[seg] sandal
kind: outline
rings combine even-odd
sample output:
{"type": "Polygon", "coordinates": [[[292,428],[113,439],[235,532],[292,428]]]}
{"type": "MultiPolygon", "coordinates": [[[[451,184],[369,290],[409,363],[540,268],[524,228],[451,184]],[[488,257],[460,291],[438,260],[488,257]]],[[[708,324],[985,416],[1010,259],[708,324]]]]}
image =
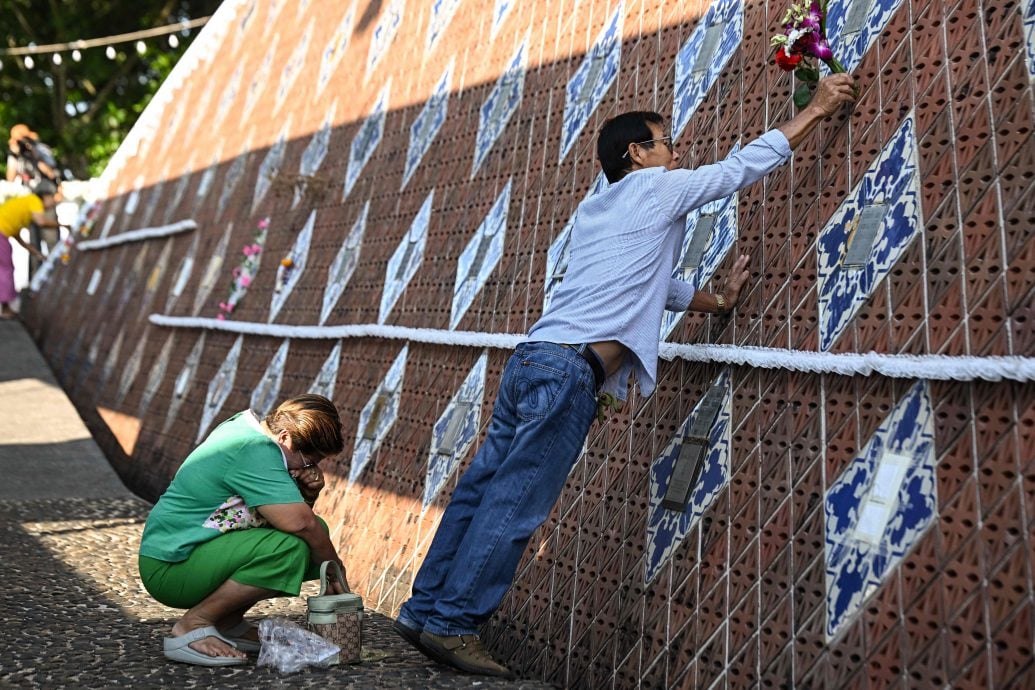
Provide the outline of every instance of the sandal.
{"type": "Polygon", "coordinates": [[[241,623],[221,633],[221,637],[227,640],[235,646],[239,650],[246,653],[257,653],[261,650],[259,641],[243,637],[246,632],[256,628],[252,624],[247,621],[242,621],[241,623]]]}
{"type": "Polygon", "coordinates": [[[208,655],[191,648],[190,644],[208,637],[215,637],[236,648],[236,644],[219,633],[214,626],[202,627],[177,637],[166,637],[163,641],[164,656],[168,659],[184,663],[212,667],[242,665],[248,661],[243,658],[208,655]]]}

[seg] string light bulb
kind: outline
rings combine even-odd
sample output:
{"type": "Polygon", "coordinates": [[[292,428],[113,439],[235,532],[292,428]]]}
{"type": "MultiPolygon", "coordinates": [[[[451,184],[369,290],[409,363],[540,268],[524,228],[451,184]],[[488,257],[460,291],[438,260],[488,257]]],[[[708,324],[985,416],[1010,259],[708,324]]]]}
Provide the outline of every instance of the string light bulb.
{"type": "Polygon", "coordinates": [[[139,55],[143,55],[147,52],[147,47],[144,41],[138,40],[135,45],[136,50],[139,55]]]}
{"type": "Polygon", "coordinates": [[[72,57],[73,61],[78,62],[80,62],[82,58],[81,52],[77,49],[76,49],[72,51],[72,57]]]}
{"type": "Polygon", "coordinates": [[[24,65],[26,69],[33,69],[35,63],[31,56],[26,56],[24,59],[24,65]]]}
{"type": "Polygon", "coordinates": [[[106,48],[105,53],[108,59],[114,60],[116,56],[116,49],[110,45],[106,48]]]}
{"type": "Polygon", "coordinates": [[[62,63],[62,57],[60,53],[55,52],[52,57],[52,60],[55,65],[61,65],[62,63]]]}
{"type": "Polygon", "coordinates": [[[170,34],[168,38],[168,43],[171,48],[177,48],[179,44],[179,38],[174,34],[170,34]]]}

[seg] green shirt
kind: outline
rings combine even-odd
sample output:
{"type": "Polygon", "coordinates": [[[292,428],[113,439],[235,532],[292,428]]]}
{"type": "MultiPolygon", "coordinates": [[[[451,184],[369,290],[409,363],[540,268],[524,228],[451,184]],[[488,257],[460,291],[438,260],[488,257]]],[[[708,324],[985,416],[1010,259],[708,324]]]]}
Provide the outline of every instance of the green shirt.
{"type": "Polygon", "coordinates": [[[263,505],[301,503],[303,498],[294,480],[289,474],[284,456],[276,442],[264,433],[258,421],[249,410],[235,415],[218,426],[186,459],[148,517],[142,537],[140,555],[168,562],[178,562],[187,559],[194,547],[229,531],[266,525],[266,521],[255,509],[263,505]]]}

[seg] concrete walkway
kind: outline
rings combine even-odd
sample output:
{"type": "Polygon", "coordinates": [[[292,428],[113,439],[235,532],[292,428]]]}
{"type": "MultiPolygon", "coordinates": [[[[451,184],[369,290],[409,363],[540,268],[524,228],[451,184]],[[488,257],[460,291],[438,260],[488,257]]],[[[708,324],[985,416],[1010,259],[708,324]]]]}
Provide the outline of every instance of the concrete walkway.
{"type": "MultiPolygon", "coordinates": [[[[506,682],[460,674],[426,660],[390,631],[391,620],[370,611],[364,620],[364,664],[325,670],[309,670],[286,676],[256,664],[226,669],[209,669],[165,661],[160,642],[180,613],[152,601],[140,584],[135,567],[140,534],[150,506],[130,493],[115,475],[19,322],[1,321],[0,326],[0,473],[0,560],[5,581],[0,591],[0,687],[91,688],[131,687],[300,688],[548,688],[535,681],[506,682]]],[[[257,616],[278,615],[300,623],[304,616],[304,598],[284,598],[266,602],[255,610],[257,616]]],[[[310,582],[302,595],[316,593],[310,582]]]]}

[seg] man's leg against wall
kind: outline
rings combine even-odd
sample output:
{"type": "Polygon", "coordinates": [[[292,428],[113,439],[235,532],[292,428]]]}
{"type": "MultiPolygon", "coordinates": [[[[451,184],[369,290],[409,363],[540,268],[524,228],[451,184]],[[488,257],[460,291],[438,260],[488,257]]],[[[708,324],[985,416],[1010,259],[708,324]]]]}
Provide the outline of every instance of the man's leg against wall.
{"type": "Polygon", "coordinates": [[[425,626],[425,631],[442,636],[477,634],[480,626],[496,609],[511,584],[517,567],[532,534],[548,517],[581,450],[596,411],[593,374],[574,352],[565,349],[560,356],[532,357],[529,365],[522,368],[521,379],[515,388],[524,390],[523,400],[515,406],[522,417],[509,452],[484,493],[483,501],[454,556],[455,567],[449,573],[445,585],[425,626]],[[528,404],[552,404],[544,417],[528,413],[528,404]],[[553,390],[536,377],[554,377],[553,390]],[[562,382],[549,371],[564,368],[562,382]]]}
{"type": "MultiPolygon", "coordinates": [[[[503,383],[494,405],[493,413],[486,439],[456,486],[413,584],[411,598],[401,607],[399,619],[402,624],[414,630],[421,630],[443,588],[459,544],[463,541],[469,525],[481,503],[484,491],[508,452],[514,437],[514,415],[503,383]]],[[[506,368],[513,366],[514,360],[512,356],[506,368]]],[[[505,371],[503,381],[508,380],[505,371]]]]}

